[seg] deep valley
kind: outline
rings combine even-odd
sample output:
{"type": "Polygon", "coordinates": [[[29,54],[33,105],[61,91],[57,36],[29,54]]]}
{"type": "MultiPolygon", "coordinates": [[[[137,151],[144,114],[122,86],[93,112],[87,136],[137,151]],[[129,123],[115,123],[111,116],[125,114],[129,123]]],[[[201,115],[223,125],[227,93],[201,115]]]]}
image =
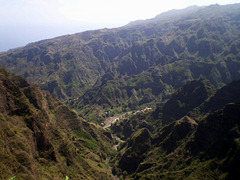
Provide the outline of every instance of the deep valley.
{"type": "Polygon", "coordinates": [[[203,7],[193,6],[180,10],[172,10],[161,14],[152,19],[132,22],[121,28],[93,30],[36,42],[23,47],[0,53],[0,179],[139,179],[238,179],[240,165],[240,4],[234,4],[221,6],[217,4],[203,7]]]}

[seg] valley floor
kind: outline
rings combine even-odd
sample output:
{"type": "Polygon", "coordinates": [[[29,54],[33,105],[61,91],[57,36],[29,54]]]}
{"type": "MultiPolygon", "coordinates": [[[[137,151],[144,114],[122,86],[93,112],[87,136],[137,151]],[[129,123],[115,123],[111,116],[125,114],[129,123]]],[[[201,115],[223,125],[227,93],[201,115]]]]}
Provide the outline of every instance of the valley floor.
{"type": "Polygon", "coordinates": [[[123,114],[111,117],[107,118],[104,122],[104,124],[103,128],[105,129],[111,126],[111,124],[115,123],[116,121],[123,118],[129,113],[131,112],[126,112],[128,113],[123,113],[123,114]]]}

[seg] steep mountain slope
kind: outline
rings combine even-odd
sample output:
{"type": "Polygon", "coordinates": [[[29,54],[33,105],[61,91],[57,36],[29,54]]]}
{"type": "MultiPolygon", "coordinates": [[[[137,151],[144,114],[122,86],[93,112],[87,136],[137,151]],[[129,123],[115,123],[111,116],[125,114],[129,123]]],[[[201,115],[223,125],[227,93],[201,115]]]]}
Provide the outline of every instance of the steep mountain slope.
{"type": "Polygon", "coordinates": [[[240,102],[240,93],[239,95],[240,89],[240,80],[238,80],[230,83],[218,90],[214,95],[209,98],[198,107],[197,107],[188,114],[190,116],[196,119],[198,119],[205,115],[205,114],[210,113],[216,111],[216,110],[224,107],[225,105],[225,104],[233,102],[240,102]]]}
{"type": "Polygon", "coordinates": [[[240,87],[240,80],[234,81],[221,88],[216,91],[212,85],[208,81],[204,80],[195,80],[187,83],[182,87],[178,89],[166,103],[162,106],[156,108],[151,114],[150,119],[159,120],[164,125],[171,123],[171,122],[179,119],[186,115],[198,121],[200,120],[209,113],[212,113],[217,110],[223,108],[227,104],[233,102],[240,102],[240,93],[239,95],[240,87]]]}
{"type": "Polygon", "coordinates": [[[131,110],[157,106],[156,110],[132,115],[112,126],[111,130],[125,140],[118,148],[117,155],[109,161],[114,164],[113,173],[127,178],[140,179],[234,179],[238,174],[240,155],[240,125],[239,121],[240,103],[239,91],[240,87],[240,47],[240,4],[223,6],[215,5],[207,7],[191,7],[184,10],[165,13],[151,20],[133,23],[119,29],[106,29],[81,33],[33,43],[25,47],[0,55],[0,63],[12,71],[27,78],[31,82],[38,82],[42,88],[50,92],[41,91],[39,85],[30,85],[21,77],[10,74],[0,67],[0,178],[5,179],[15,176],[21,179],[62,179],[68,176],[72,179],[112,179],[112,173],[108,163],[109,157],[114,156],[111,148],[113,141],[111,133],[92,123],[88,123],[76,114],[86,117],[91,121],[98,121],[114,114],[126,112],[131,110]],[[50,93],[61,99],[77,109],[77,113],[50,95],[50,93]],[[219,90],[214,94],[215,88],[219,90]]]}
{"type": "MultiPolygon", "coordinates": [[[[152,169],[146,170],[149,172],[141,172],[138,176],[144,179],[144,174],[152,174],[149,176],[157,176],[153,173],[155,168],[159,170],[160,168],[161,175],[157,175],[158,176],[162,178],[167,177],[185,177],[199,179],[205,179],[207,178],[212,179],[216,178],[225,179],[233,179],[237,177],[238,171],[240,166],[238,162],[240,157],[239,154],[239,143],[238,143],[240,135],[239,132],[239,104],[233,104],[228,105],[222,109],[210,115],[200,122],[193,134],[189,138],[185,138],[182,145],[178,147],[174,150],[172,154],[170,153],[157,163],[158,165],[152,167],[152,169]],[[163,167],[169,167],[170,172],[165,173],[163,167]]],[[[149,162],[153,161],[154,155],[149,160],[149,162]]]]}
{"type": "Polygon", "coordinates": [[[120,119],[115,123],[110,126],[111,132],[119,137],[120,139],[125,140],[126,140],[131,137],[132,134],[136,132],[140,129],[145,128],[149,131],[152,132],[158,127],[161,125],[159,123],[158,125],[158,120],[157,118],[152,121],[148,120],[151,118],[148,118],[150,114],[151,115],[152,110],[146,110],[148,111],[143,110],[132,113],[130,113],[124,118],[120,119]]]}
{"type": "Polygon", "coordinates": [[[190,111],[197,107],[201,104],[209,97],[214,93],[214,88],[209,81],[204,80],[200,80],[196,81],[196,80],[188,83],[181,88],[175,93],[172,96],[164,105],[162,109],[162,122],[163,124],[167,124],[175,120],[177,120],[184,116],[190,111]]]}
{"type": "MultiPolygon", "coordinates": [[[[240,148],[239,143],[240,135],[239,131],[240,119],[240,113],[239,84],[240,80],[231,83],[217,91],[215,94],[201,104],[198,109],[199,122],[187,116],[182,117],[181,119],[170,123],[153,134],[149,132],[146,128],[140,129],[136,132],[124,143],[120,146],[118,154],[115,159],[115,167],[113,172],[124,177],[128,176],[134,179],[236,179],[240,166],[239,162],[240,158],[240,148]],[[205,111],[203,107],[210,107],[209,111],[205,111]],[[135,149],[139,146],[139,150],[135,149]]],[[[189,91],[185,88],[181,88],[182,90],[189,91]]]]}
{"type": "Polygon", "coordinates": [[[164,126],[175,121],[180,119],[186,115],[194,119],[198,122],[206,115],[224,107],[227,103],[236,102],[240,102],[240,98],[239,94],[240,90],[240,80],[234,81],[230,83],[216,91],[213,85],[207,80],[194,80],[187,83],[180,88],[170,97],[168,101],[163,104],[158,104],[156,108],[152,110],[146,111],[140,111],[135,113],[131,113],[126,117],[120,120],[116,123],[111,125],[111,132],[115,134],[122,139],[125,140],[131,137],[131,135],[137,131],[142,128],[146,128],[152,133],[157,131],[164,126]]]}
{"type": "MultiPolygon", "coordinates": [[[[116,123],[111,126],[112,133],[117,134],[121,139],[125,140],[130,137],[133,133],[142,128],[146,128],[152,133],[157,131],[157,130],[165,125],[177,120],[178,120],[186,115],[191,111],[195,112],[200,105],[206,101],[209,97],[215,93],[215,89],[213,85],[207,80],[194,80],[187,83],[182,87],[177,90],[169,99],[168,101],[163,104],[158,104],[154,110],[142,111],[137,112],[129,115],[125,118],[120,120],[116,123]]],[[[200,115],[196,113],[195,117],[200,115]]],[[[229,101],[232,102],[233,98],[229,101]]],[[[222,108],[226,103],[221,106],[222,108]]]]}
{"type": "Polygon", "coordinates": [[[100,114],[102,117],[106,111],[120,112],[138,108],[139,106],[143,106],[155,104],[155,100],[159,102],[164,102],[177,89],[190,80],[198,79],[203,77],[207,79],[217,88],[221,87],[225,84],[240,78],[239,66],[240,48],[240,4],[222,6],[216,5],[200,8],[192,7],[185,10],[179,11],[177,17],[174,15],[163,14],[151,20],[115,29],[105,29],[81,33],[38,42],[8,53],[1,54],[0,59],[0,63],[11,71],[24,76],[31,82],[36,82],[40,84],[43,89],[47,90],[52,94],[64,100],[80,111],[81,115],[91,120],[95,116],[97,121],[100,114]]]}
{"type": "MultiPolygon", "coordinates": [[[[133,42],[128,53],[121,58],[116,58],[118,63],[114,68],[109,70],[105,76],[97,82],[91,90],[87,91],[75,106],[81,109],[87,105],[95,105],[97,110],[99,111],[99,106],[111,111],[113,107],[124,107],[120,110],[134,109],[142,105],[153,104],[155,100],[160,101],[164,101],[168,99],[169,95],[188,81],[204,77],[209,80],[217,88],[240,77],[237,68],[239,65],[239,31],[234,27],[239,27],[239,23],[237,19],[239,15],[239,4],[235,6],[214,6],[207,7],[182,18],[174,18],[163,22],[155,20],[150,23],[127,27],[126,36],[132,31],[140,35],[133,42]],[[229,12],[231,7],[233,8],[229,17],[229,12]],[[209,16],[205,16],[207,10],[209,16]],[[222,14],[217,13],[219,10],[222,14]]],[[[88,114],[90,111],[83,111],[82,115],[88,114]]],[[[98,112],[93,116],[98,116],[98,112]]]]}
{"type": "Polygon", "coordinates": [[[111,175],[111,171],[105,163],[107,156],[111,154],[111,146],[112,140],[108,133],[101,128],[93,124],[88,123],[78,117],[77,114],[59,101],[55,99],[47,92],[41,91],[38,85],[29,85],[26,80],[18,76],[12,75],[0,66],[0,159],[0,179],[7,179],[15,176],[19,179],[63,179],[67,176],[72,179],[112,179],[111,175]]]}
{"type": "MultiPolygon", "coordinates": [[[[239,119],[240,115],[239,112],[240,108],[239,104],[233,104],[228,105],[222,109],[210,115],[200,122],[195,130],[191,131],[186,131],[185,137],[181,134],[189,127],[193,125],[190,123],[180,126],[177,132],[173,127],[170,137],[163,138],[159,134],[160,142],[153,151],[149,152],[145,160],[138,168],[134,177],[137,179],[164,179],[168,178],[179,179],[235,179],[238,173],[240,156],[239,147],[239,140],[240,136],[239,131],[239,119]],[[177,139],[182,136],[184,139],[177,139]]],[[[181,123],[177,121],[174,126],[175,127],[177,123],[181,123]]],[[[170,128],[171,124],[165,128],[170,128]]]]}

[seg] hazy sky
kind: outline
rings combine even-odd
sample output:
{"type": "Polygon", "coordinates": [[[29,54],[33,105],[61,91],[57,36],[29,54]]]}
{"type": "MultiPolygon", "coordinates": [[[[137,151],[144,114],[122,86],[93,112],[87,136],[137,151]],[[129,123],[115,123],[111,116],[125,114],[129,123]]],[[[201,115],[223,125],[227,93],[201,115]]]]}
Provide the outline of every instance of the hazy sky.
{"type": "Polygon", "coordinates": [[[59,23],[63,21],[78,21],[92,23],[107,23],[111,24],[122,25],[134,20],[151,18],[162,12],[173,9],[177,9],[184,8],[191,5],[199,5],[222,4],[228,4],[240,2],[240,0],[161,0],[99,0],[0,0],[0,21],[11,22],[39,23],[48,22],[53,23],[51,22],[59,23]]]}
{"type": "Polygon", "coordinates": [[[65,34],[69,34],[82,31],[89,29],[94,29],[108,27],[108,28],[121,26],[135,20],[152,18],[162,12],[173,9],[180,9],[192,5],[197,5],[201,6],[203,5],[218,4],[222,5],[227,4],[240,3],[240,0],[143,0],[66,0],[0,0],[0,51],[24,45],[30,42],[46,38],[49,38],[65,34]]]}

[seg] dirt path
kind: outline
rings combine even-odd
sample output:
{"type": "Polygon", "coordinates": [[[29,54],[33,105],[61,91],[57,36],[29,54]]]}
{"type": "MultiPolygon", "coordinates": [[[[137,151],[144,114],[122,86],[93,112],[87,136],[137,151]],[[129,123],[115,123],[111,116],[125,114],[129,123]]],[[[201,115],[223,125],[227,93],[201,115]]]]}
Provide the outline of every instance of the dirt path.
{"type": "MultiPolygon", "coordinates": [[[[104,124],[103,128],[105,129],[111,126],[111,124],[115,123],[116,121],[125,117],[129,112],[125,112],[127,113],[123,113],[123,114],[112,117],[107,118],[104,122],[104,124]]],[[[120,144],[121,143],[125,141],[122,140],[114,134],[112,134],[112,138],[117,140],[118,143],[114,145],[113,144],[113,149],[117,150],[117,149],[120,144]]]]}
{"type": "MultiPolygon", "coordinates": [[[[111,126],[111,124],[115,123],[117,120],[124,118],[127,114],[131,113],[133,112],[127,112],[125,113],[124,113],[120,115],[115,116],[107,118],[104,122],[104,124],[103,128],[105,129],[111,126]]],[[[145,107],[147,108],[140,110],[139,110],[134,113],[135,114],[141,113],[147,111],[152,110],[152,108],[145,107]]]]}
{"type": "Polygon", "coordinates": [[[122,143],[126,141],[122,140],[114,134],[112,134],[113,138],[117,140],[118,144],[113,145],[113,149],[117,150],[118,146],[122,143]]]}
{"type": "MultiPolygon", "coordinates": [[[[127,113],[124,113],[120,115],[115,116],[107,118],[104,122],[104,124],[103,128],[105,129],[111,126],[111,124],[115,123],[116,121],[125,117],[129,112],[125,112],[127,113]]],[[[114,145],[113,144],[113,149],[117,150],[118,146],[123,142],[125,141],[122,140],[114,134],[112,134],[112,137],[114,140],[115,138],[118,143],[114,145]]],[[[111,168],[112,168],[109,163],[109,158],[107,158],[105,162],[105,164],[111,168]]],[[[113,175],[113,180],[119,180],[119,177],[113,175]]]]}
{"type": "Polygon", "coordinates": [[[115,123],[117,120],[124,118],[127,113],[126,113],[112,117],[107,118],[104,122],[104,124],[103,128],[105,129],[111,126],[111,124],[115,123]]]}

